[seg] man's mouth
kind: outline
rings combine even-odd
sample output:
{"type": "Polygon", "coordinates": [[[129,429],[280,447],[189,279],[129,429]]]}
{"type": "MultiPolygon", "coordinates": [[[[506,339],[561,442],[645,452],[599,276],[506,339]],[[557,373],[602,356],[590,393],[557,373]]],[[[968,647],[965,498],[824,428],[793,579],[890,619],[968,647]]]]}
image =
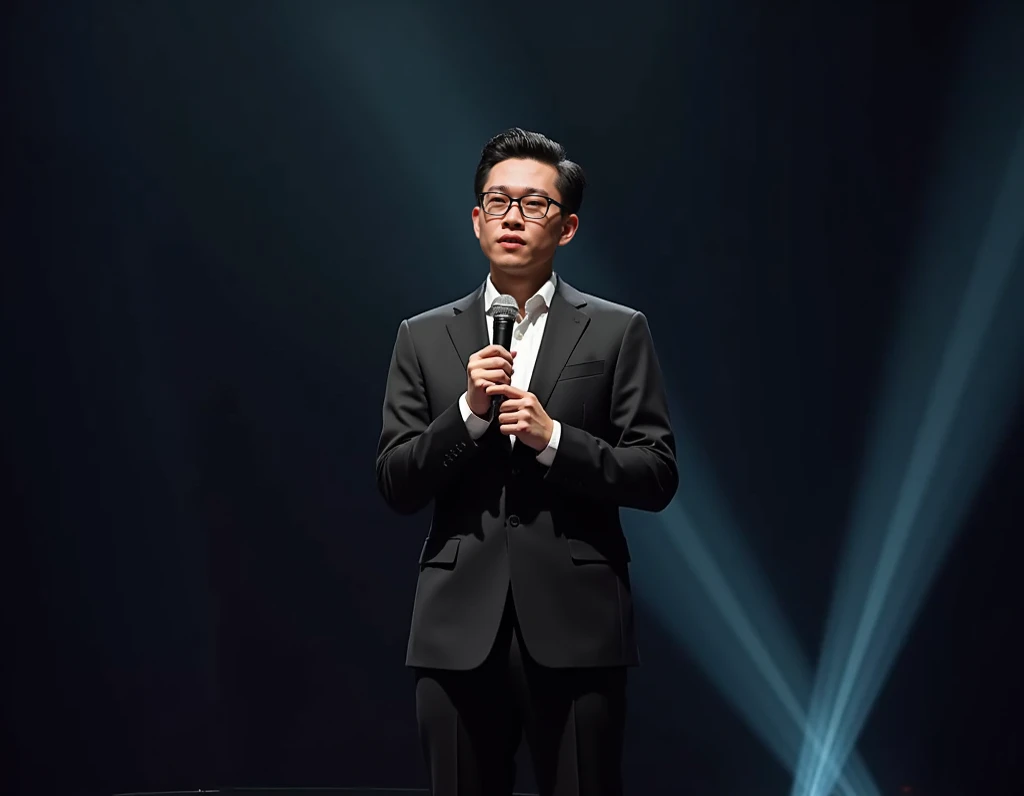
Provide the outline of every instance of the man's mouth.
{"type": "Polygon", "coordinates": [[[498,239],[499,245],[508,250],[512,250],[520,248],[525,245],[525,240],[519,236],[513,235],[504,235],[498,239]]]}

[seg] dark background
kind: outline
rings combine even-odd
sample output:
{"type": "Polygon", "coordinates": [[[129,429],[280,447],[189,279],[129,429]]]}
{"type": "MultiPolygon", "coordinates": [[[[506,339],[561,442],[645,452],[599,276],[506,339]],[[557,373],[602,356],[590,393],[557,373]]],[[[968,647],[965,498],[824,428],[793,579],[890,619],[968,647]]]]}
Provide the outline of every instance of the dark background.
{"type": "MultiPolygon", "coordinates": [[[[1000,31],[975,76],[1007,98],[1004,145],[1022,117],[1021,8],[968,3],[765,4],[746,0],[631,4],[222,2],[16,4],[4,10],[3,427],[3,744],[0,790],[21,795],[248,785],[423,785],[409,675],[402,665],[424,517],[392,517],[376,493],[373,465],[387,363],[400,319],[472,291],[487,273],[469,226],[473,169],[486,137],[515,123],[562,140],[591,177],[579,238],[555,266],[575,286],[645,310],[683,423],[697,438],[809,655],[817,650],[880,372],[902,304],[915,240],[954,94],[964,92],[963,59],[975,20],[996,14],[1000,31]]],[[[1019,493],[1024,477],[1024,423],[1019,412],[871,717],[859,748],[884,793],[972,794],[1011,792],[1021,776],[1019,493]]],[[[633,793],[786,794],[790,777],[647,613],[639,616],[644,666],[633,675],[626,774],[633,793]]]]}

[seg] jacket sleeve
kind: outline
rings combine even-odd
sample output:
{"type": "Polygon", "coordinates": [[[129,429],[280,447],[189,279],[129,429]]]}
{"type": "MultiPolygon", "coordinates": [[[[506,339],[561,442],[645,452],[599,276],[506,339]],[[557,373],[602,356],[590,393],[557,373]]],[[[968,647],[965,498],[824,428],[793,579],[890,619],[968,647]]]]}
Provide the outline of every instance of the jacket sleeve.
{"type": "Polygon", "coordinates": [[[479,448],[468,431],[457,400],[431,421],[425,383],[408,321],[403,321],[399,328],[390,364],[383,407],[382,429],[378,446],[376,469],[378,487],[387,504],[398,513],[412,514],[428,505],[431,500],[457,478],[479,448]]]}
{"type": "Polygon", "coordinates": [[[621,507],[657,512],[667,507],[679,486],[675,444],[661,372],[646,318],[637,311],[629,321],[622,340],[613,376],[610,419],[618,434],[617,444],[613,445],[583,430],[563,423],[557,454],[544,477],[548,482],[596,502],[612,502],[621,507]]]}

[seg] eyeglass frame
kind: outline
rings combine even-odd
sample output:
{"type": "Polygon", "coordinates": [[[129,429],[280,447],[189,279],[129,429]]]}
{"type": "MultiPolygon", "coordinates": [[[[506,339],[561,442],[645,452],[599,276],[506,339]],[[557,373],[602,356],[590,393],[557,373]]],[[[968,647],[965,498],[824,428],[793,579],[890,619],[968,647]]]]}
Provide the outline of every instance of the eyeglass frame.
{"type": "Polygon", "coordinates": [[[511,209],[513,205],[518,205],[520,213],[524,219],[538,220],[546,218],[550,211],[551,204],[556,206],[563,212],[566,208],[565,204],[546,195],[533,193],[522,196],[518,198],[514,198],[504,192],[498,191],[486,191],[478,194],[478,200],[481,211],[485,214],[492,217],[504,217],[511,209]],[[508,207],[501,214],[488,212],[484,207],[483,197],[489,194],[494,194],[506,197],[509,201],[508,207]],[[542,216],[531,216],[526,214],[523,210],[521,202],[527,198],[540,198],[547,201],[547,205],[542,216]]]}

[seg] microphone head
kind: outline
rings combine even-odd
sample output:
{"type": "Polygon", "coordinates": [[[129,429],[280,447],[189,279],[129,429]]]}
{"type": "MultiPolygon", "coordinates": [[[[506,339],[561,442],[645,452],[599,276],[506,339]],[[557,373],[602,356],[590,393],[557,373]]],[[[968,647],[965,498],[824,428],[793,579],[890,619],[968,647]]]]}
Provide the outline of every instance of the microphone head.
{"type": "Polygon", "coordinates": [[[519,311],[517,299],[509,295],[505,294],[496,297],[491,304],[492,315],[496,318],[511,318],[514,322],[518,315],[519,311]]]}

